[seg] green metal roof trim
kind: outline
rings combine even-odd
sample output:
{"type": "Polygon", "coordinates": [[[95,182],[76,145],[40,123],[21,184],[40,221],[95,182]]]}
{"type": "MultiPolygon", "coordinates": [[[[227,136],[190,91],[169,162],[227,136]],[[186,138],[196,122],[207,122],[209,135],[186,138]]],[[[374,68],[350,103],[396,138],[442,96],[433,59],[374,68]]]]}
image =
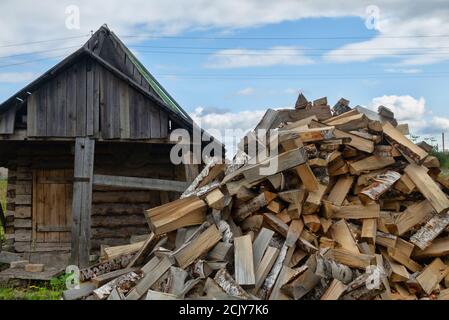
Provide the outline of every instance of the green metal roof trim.
{"type": "MultiPolygon", "coordinates": [[[[175,112],[179,114],[185,118],[191,120],[190,116],[187,113],[170,95],[148,70],[145,67],[126,46],[122,43],[124,49],[128,55],[131,61],[141,74],[148,82],[152,88],[158,95],[162,100],[168,106],[175,112]]],[[[117,40],[121,42],[121,41],[118,37],[114,35],[117,40]]]]}

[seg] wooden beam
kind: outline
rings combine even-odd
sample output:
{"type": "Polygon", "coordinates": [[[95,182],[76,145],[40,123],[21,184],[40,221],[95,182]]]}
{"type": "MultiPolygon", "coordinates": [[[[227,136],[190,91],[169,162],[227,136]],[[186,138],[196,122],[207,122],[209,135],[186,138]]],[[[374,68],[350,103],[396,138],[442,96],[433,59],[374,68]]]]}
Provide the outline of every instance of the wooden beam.
{"type": "Polygon", "coordinates": [[[333,204],[339,206],[341,206],[347,195],[349,191],[350,190],[354,180],[354,177],[346,175],[341,177],[340,177],[330,192],[328,197],[327,200],[331,202],[333,204]]]}
{"type": "Polygon", "coordinates": [[[360,253],[357,243],[354,236],[351,231],[347,223],[343,218],[333,224],[330,229],[332,237],[342,248],[348,251],[356,254],[360,253]]]}
{"type": "Polygon", "coordinates": [[[435,213],[433,208],[428,200],[423,200],[423,201],[410,205],[407,209],[395,217],[394,221],[395,233],[400,236],[424,220],[426,216],[435,213]]]}
{"type": "Polygon", "coordinates": [[[449,207],[449,200],[433,179],[427,174],[428,169],[422,166],[414,164],[409,164],[404,170],[423,195],[429,201],[436,211],[438,213],[446,212],[449,207]]]}
{"type": "Polygon", "coordinates": [[[356,175],[360,175],[362,172],[375,170],[384,168],[393,164],[397,161],[392,157],[386,157],[370,156],[356,162],[353,162],[349,164],[351,174],[356,175]]]}
{"type": "MultiPolygon", "coordinates": [[[[182,247],[177,250],[172,254],[175,259],[180,268],[185,268],[194,262],[198,258],[202,255],[207,252],[219,242],[222,238],[221,234],[215,225],[212,225],[192,240],[186,242],[182,247]]],[[[252,255],[251,258],[252,261],[252,255]]]]}
{"type": "Polygon", "coordinates": [[[206,218],[207,204],[202,200],[195,196],[176,200],[147,210],[147,221],[152,231],[157,235],[159,235],[184,227],[200,224],[204,222],[206,218]]]}
{"type": "Polygon", "coordinates": [[[437,258],[423,270],[421,274],[416,277],[417,282],[419,283],[422,288],[427,294],[431,294],[432,292],[445,276],[448,274],[449,270],[448,266],[443,263],[440,258],[437,258]]]}
{"type": "Polygon", "coordinates": [[[369,153],[373,153],[374,149],[374,142],[360,137],[353,134],[349,133],[336,129],[335,129],[334,133],[337,139],[338,138],[349,138],[352,140],[349,142],[344,144],[354,147],[358,150],[363,151],[369,153]]]}
{"type": "Polygon", "coordinates": [[[419,249],[415,250],[414,255],[415,258],[419,258],[436,257],[445,256],[449,254],[449,237],[445,237],[443,238],[435,239],[430,246],[425,249],[426,250],[421,250],[419,249]]]}
{"type": "Polygon", "coordinates": [[[242,170],[245,178],[248,182],[253,182],[267,177],[286,170],[300,165],[306,163],[307,159],[306,151],[302,148],[297,148],[280,154],[280,155],[269,158],[257,164],[248,166],[248,168],[242,170]]]}
{"type": "Polygon", "coordinates": [[[92,195],[92,184],[94,160],[95,140],[85,137],[76,138],[75,147],[73,196],[72,209],[72,236],[71,259],[71,263],[85,268],[89,264],[90,246],[92,195]]]}
{"type": "Polygon", "coordinates": [[[376,218],[380,217],[380,207],[378,203],[373,203],[365,206],[363,205],[352,205],[337,207],[333,214],[332,218],[336,219],[340,218],[345,219],[361,219],[376,218]]]}
{"type": "Polygon", "coordinates": [[[272,268],[277,258],[279,253],[279,249],[272,247],[268,246],[266,250],[256,269],[256,282],[255,286],[253,290],[253,293],[257,293],[258,289],[259,290],[268,274],[272,268]]]}
{"type": "Polygon", "coordinates": [[[428,155],[425,151],[416,145],[408,139],[398,130],[392,126],[388,121],[383,124],[383,133],[387,136],[387,140],[389,140],[392,146],[393,146],[399,150],[406,156],[412,159],[417,163],[421,164],[428,155]]]}
{"type": "Polygon", "coordinates": [[[274,235],[274,231],[271,230],[266,228],[262,228],[259,233],[255,239],[253,243],[253,254],[254,266],[256,271],[258,267],[266,250],[269,245],[270,241],[274,235]]]}
{"type": "Polygon", "coordinates": [[[331,249],[327,252],[325,256],[338,262],[353,268],[357,268],[365,270],[365,268],[372,264],[372,262],[375,258],[374,255],[370,255],[364,254],[359,253],[359,254],[348,251],[347,250],[338,248],[339,249],[331,249]]]}
{"type": "MultiPolygon", "coordinates": [[[[303,183],[305,187],[308,191],[313,192],[318,190],[318,182],[308,163],[306,162],[296,167],[295,169],[298,175],[303,183]]],[[[294,139],[282,142],[281,144],[285,151],[288,151],[299,147],[303,147],[302,141],[298,141],[294,139]]]]}
{"type": "Polygon", "coordinates": [[[340,281],[334,278],[324,294],[321,296],[320,300],[338,300],[339,298],[347,288],[345,284],[340,281]]]}
{"type": "Polygon", "coordinates": [[[184,163],[185,168],[185,172],[186,182],[190,185],[195,179],[199,174],[199,166],[197,162],[198,162],[195,156],[195,153],[189,151],[188,153],[184,155],[183,163],[184,163]]]}
{"type": "Polygon", "coordinates": [[[240,285],[255,286],[255,274],[253,256],[253,251],[251,239],[250,235],[243,236],[234,238],[235,272],[235,278],[236,282],[240,285]]]}
{"type": "Polygon", "coordinates": [[[423,250],[430,246],[433,240],[446,228],[449,223],[449,213],[445,212],[447,213],[441,214],[437,214],[434,216],[423,226],[414,234],[410,237],[410,241],[422,250],[423,250]]]}
{"type": "Polygon", "coordinates": [[[137,300],[141,298],[159,278],[161,278],[166,271],[171,267],[173,263],[168,257],[164,257],[150,272],[146,273],[144,278],[130,291],[126,297],[126,300],[137,300]]]}
{"type": "Polygon", "coordinates": [[[95,174],[93,177],[93,185],[101,186],[118,187],[152,190],[165,191],[184,192],[187,187],[188,187],[188,183],[183,181],[144,178],[132,177],[121,176],[103,175],[95,174]]]}

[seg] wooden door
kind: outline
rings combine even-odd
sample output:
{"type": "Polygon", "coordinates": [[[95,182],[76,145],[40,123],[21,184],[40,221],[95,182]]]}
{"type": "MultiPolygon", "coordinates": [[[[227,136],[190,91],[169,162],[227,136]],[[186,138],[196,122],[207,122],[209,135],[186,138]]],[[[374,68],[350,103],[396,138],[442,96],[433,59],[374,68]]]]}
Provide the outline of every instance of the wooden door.
{"type": "Polygon", "coordinates": [[[33,204],[34,208],[33,212],[34,240],[39,243],[67,243],[71,242],[72,197],[73,189],[73,170],[59,169],[40,169],[34,171],[34,195],[33,204]]]}

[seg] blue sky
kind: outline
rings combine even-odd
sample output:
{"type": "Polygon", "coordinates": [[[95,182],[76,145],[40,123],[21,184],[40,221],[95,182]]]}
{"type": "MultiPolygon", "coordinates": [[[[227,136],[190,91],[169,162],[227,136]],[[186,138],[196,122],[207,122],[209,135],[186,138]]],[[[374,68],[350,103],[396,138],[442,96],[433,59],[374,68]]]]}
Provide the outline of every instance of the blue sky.
{"type": "Polygon", "coordinates": [[[343,1],[336,5],[318,1],[223,1],[170,1],[170,6],[162,1],[131,1],[128,6],[119,1],[62,1],[55,6],[46,0],[38,7],[19,5],[11,0],[0,3],[0,27],[4,30],[0,36],[0,101],[6,99],[86,41],[89,30],[96,30],[104,21],[121,38],[182,106],[207,128],[234,128],[251,129],[267,108],[292,107],[300,90],[311,100],[326,96],[331,106],[341,97],[349,98],[351,106],[362,105],[375,109],[381,103],[393,109],[400,121],[409,122],[412,133],[440,136],[440,132],[449,126],[448,93],[449,63],[449,10],[447,2],[435,0],[418,2],[413,9],[404,1],[343,1]],[[69,4],[76,4],[80,13],[80,28],[69,30],[65,25],[68,15],[65,10],[69,4]],[[62,38],[57,41],[29,44],[33,41],[62,38]],[[135,37],[135,35],[162,35],[162,38],[135,37]],[[10,65],[31,60],[41,60],[21,65],[10,65]],[[15,19],[12,12],[26,19],[15,19]],[[22,46],[10,46],[18,43],[30,43],[22,46]],[[36,51],[46,51],[39,54],[28,54],[36,51]]]}

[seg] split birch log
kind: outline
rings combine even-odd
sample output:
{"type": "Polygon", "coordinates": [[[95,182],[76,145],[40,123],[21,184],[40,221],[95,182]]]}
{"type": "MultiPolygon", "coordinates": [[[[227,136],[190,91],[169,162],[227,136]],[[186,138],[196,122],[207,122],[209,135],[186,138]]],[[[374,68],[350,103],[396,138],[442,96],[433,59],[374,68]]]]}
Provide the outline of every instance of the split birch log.
{"type": "Polygon", "coordinates": [[[214,167],[219,166],[222,168],[221,166],[223,165],[223,160],[219,158],[212,158],[206,165],[202,171],[200,173],[193,181],[189,187],[183,193],[180,198],[186,198],[192,195],[198,187],[204,187],[204,184],[205,185],[213,180],[213,178],[207,180],[212,180],[210,181],[206,181],[206,183],[203,183],[203,180],[205,180],[213,170],[214,167]]]}
{"type": "Polygon", "coordinates": [[[274,199],[276,198],[276,194],[270,193],[272,192],[265,191],[259,195],[255,198],[245,203],[239,207],[233,212],[233,216],[236,221],[238,222],[242,221],[246,218],[252,213],[256,211],[265,206],[274,199]]]}
{"type": "Polygon", "coordinates": [[[220,269],[216,274],[214,278],[215,282],[229,295],[237,297],[246,300],[250,299],[250,295],[242,288],[238,285],[232,277],[225,269],[220,269]]]}
{"type": "Polygon", "coordinates": [[[143,276],[140,274],[134,272],[130,272],[126,274],[118,277],[98,288],[93,291],[97,298],[101,300],[106,299],[111,293],[114,288],[118,288],[123,285],[125,284],[134,283],[141,279],[143,276]]]}
{"type": "Polygon", "coordinates": [[[378,175],[370,185],[366,187],[359,193],[359,198],[363,201],[361,202],[367,203],[372,200],[377,201],[380,197],[382,195],[392,187],[394,183],[400,179],[401,175],[394,171],[388,171],[383,174],[378,175]]]}
{"type": "Polygon", "coordinates": [[[430,246],[432,241],[449,225],[449,213],[444,213],[442,214],[437,214],[431,219],[422,227],[414,234],[410,237],[410,241],[422,250],[423,250],[430,246]]]}

